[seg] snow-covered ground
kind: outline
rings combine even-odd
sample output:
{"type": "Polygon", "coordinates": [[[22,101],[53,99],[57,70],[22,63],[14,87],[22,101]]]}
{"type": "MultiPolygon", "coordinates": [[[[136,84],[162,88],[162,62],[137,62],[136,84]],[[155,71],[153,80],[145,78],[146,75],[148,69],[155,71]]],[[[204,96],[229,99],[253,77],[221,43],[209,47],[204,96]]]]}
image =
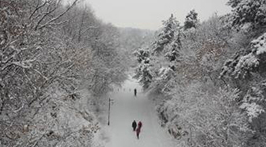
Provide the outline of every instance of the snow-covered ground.
{"type": "Polygon", "coordinates": [[[110,126],[106,127],[106,130],[110,137],[109,141],[107,143],[106,147],[175,147],[171,137],[167,133],[162,127],[161,129],[156,113],[155,108],[152,102],[141,92],[141,88],[135,80],[130,77],[119,90],[115,89],[111,97],[114,102],[111,106],[111,113],[110,126]],[[133,120],[142,121],[143,125],[140,136],[138,140],[135,133],[132,129],[131,124],[133,120]],[[134,88],[137,88],[138,93],[136,98],[134,95],[134,88]]]}

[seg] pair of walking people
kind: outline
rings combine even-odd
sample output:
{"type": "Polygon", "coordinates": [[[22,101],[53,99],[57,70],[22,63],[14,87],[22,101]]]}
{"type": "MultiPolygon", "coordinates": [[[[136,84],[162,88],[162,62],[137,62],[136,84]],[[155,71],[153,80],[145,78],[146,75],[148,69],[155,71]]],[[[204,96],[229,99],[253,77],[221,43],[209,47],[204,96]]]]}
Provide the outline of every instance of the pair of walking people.
{"type": "Polygon", "coordinates": [[[141,130],[142,124],[141,120],[140,122],[139,120],[138,125],[135,120],[132,122],[133,131],[136,131],[136,135],[139,140],[139,135],[141,130]]]}

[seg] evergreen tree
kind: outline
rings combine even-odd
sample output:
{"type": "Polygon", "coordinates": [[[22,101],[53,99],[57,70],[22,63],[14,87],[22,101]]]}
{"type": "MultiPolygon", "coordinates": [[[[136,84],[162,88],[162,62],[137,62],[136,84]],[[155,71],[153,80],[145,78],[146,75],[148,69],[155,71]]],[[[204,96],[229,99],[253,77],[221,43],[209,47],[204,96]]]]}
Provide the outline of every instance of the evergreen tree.
{"type": "Polygon", "coordinates": [[[178,34],[177,32],[173,40],[169,46],[170,47],[168,52],[165,55],[165,56],[170,62],[177,61],[179,56],[180,56],[179,53],[181,49],[182,46],[181,41],[181,34],[179,29],[178,34]]]}
{"type": "Polygon", "coordinates": [[[233,8],[234,8],[243,0],[229,0],[227,4],[231,6],[233,8]]]}
{"type": "Polygon", "coordinates": [[[133,53],[137,58],[138,63],[143,63],[141,62],[148,63],[149,63],[150,52],[148,50],[140,49],[138,50],[133,53]]]}
{"type": "Polygon", "coordinates": [[[239,26],[241,27],[249,23],[252,27],[256,27],[265,25],[266,23],[266,8],[265,10],[266,5],[266,1],[264,0],[231,0],[227,3],[233,8],[232,19],[232,25],[235,26],[239,26]]]}
{"type": "Polygon", "coordinates": [[[197,14],[194,9],[190,11],[186,17],[186,19],[184,23],[184,29],[186,30],[192,28],[196,28],[197,24],[199,21],[197,17],[198,16],[198,12],[197,14]]]}
{"type": "Polygon", "coordinates": [[[174,17],[172,13],[171,16],[168,20],[164,21],[163,22],[164,27],[163,27],[161,32],[159,33],[158,38],[153,44],[153,53],[158,54],[159,54],[164,50],[165,46],[171,42],[174,38],[175,34],[176,31],[179,26],[179,24],[175,17],[174,19],[174,17]]]}
{"type": "Polygon", "coordinates": [[[142,84],[144,89],[148,89],[149,88],[153,89],[155,85],[160,84],[159,88],[155,88],[155,90],[160,91],[165,88],[168,82],[173,75],[173,71],[175,70],[175,66],[174,61],[176,61],[179,56],[179,51],[181,48],[181,43],[180,39],[181,37],[180,33],[180,29],[178,21],[177,21],[172,14],[169,19],[163,22],[163,27],[161,31],[157,37],[157,39],[151,46],[151,47],[146,50],[141,49],[134,52],[134,53],[137,58],[139,65],[137,69],[137,73],[135,77],[139,79],[142,84]]]}
{"type": "Polygon", "coordinates": [[[152,76],[150,71],[149,68],[150,65],[148,64],[143,64],[141,70],[140,81],[143,85],[144,90],[145,89],[149,88],[150,85],[152,81],[152,76]]]}

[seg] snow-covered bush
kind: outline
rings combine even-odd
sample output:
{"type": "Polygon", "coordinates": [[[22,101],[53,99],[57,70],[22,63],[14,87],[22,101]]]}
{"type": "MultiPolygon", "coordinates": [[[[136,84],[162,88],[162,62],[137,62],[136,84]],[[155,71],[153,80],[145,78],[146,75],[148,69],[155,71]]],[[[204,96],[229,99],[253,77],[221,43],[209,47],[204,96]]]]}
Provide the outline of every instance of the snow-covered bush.
{"type": "Polygon", "coordinates": [[[56,87],[51,88],[47,93],[52,93],[46,102],[41,104],[41,106],[37,107],[38,112],[31,116],[30,116],[32,120],[25,125],[26,127],[23,135],[21,134],[22,137],[16,142],[17,145],[22,146],[28,146],[32,145],[41,146],[57,146],[61,147],[80,146],[91,146],[94,134],[100,129],[99,125],[96,118],[90,111],[88,105],[90,105],[90,99],[87,98],[92,96],[85,90],[77,92],[73,95],[69,95],[66,93],[60,93],[56,87]]]}
{"type": "Polygon", "coordinates": [[[251,131],[247,123],[245,115],[241,113],[241,109],[237,107],[238,103],[237,100],[239,97],[239,91],[235,89],[229,90],[222,89],[218,90],[215,94],[211,94],[206,91],[202,91],[200,83],[193,83],[186,87],[173,93],[173,97],[158,108],[159,114],[163,121],[163,125],[166,126],[170,133],[173,135],[179,134],[178,137],[181,141],[186,142],[187,146],[191,145],[194,146],[199,145],[214,146],[242,146],[243,142],[246,138],[247,134],[251,131]]]}
{"type": "Polygon", "coordinates": [[[264,108],[263,107],[263,103],[265,103],[265,98],[263,94],[263,91],[261,87],[262,85],[257,84],[260,86],[256,87],[251,87],[247,92],[242,101],[242,105],[241,103],[240,108],[245,110],[248,116],[249,120],[249,122],[252,122],[252,119],[257,118],[260,114],[265,112],[264,108]]]}

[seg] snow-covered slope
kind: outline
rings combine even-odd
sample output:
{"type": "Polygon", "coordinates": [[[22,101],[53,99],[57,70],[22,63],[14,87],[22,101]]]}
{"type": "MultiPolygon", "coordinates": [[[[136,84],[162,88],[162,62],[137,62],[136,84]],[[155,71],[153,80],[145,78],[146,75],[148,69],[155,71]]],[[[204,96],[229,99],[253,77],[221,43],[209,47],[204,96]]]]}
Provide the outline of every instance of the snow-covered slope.
{"type": "Polygon", "coordinates": [[[138,85],[136,81],[131,78],[125,82],[122,88],[116,89],[111,97],[114,101],[111,107],[111,113],[110,126],[106,128],[109,135],[110,135],[110,139],[106,146],[107,147],[174,147],[172,139],[163,128],[160,127],[153,104],[142,92],[141,94],[141,89],[140,85],[138,85]],[[136,135],[131,126],[132,120],[142,121],[143,125],[140,135],[140,139],[137,139],[136,135]],[[138,92],[137,97],[135,97],[133,92],[136,87],[138,92]]]}

